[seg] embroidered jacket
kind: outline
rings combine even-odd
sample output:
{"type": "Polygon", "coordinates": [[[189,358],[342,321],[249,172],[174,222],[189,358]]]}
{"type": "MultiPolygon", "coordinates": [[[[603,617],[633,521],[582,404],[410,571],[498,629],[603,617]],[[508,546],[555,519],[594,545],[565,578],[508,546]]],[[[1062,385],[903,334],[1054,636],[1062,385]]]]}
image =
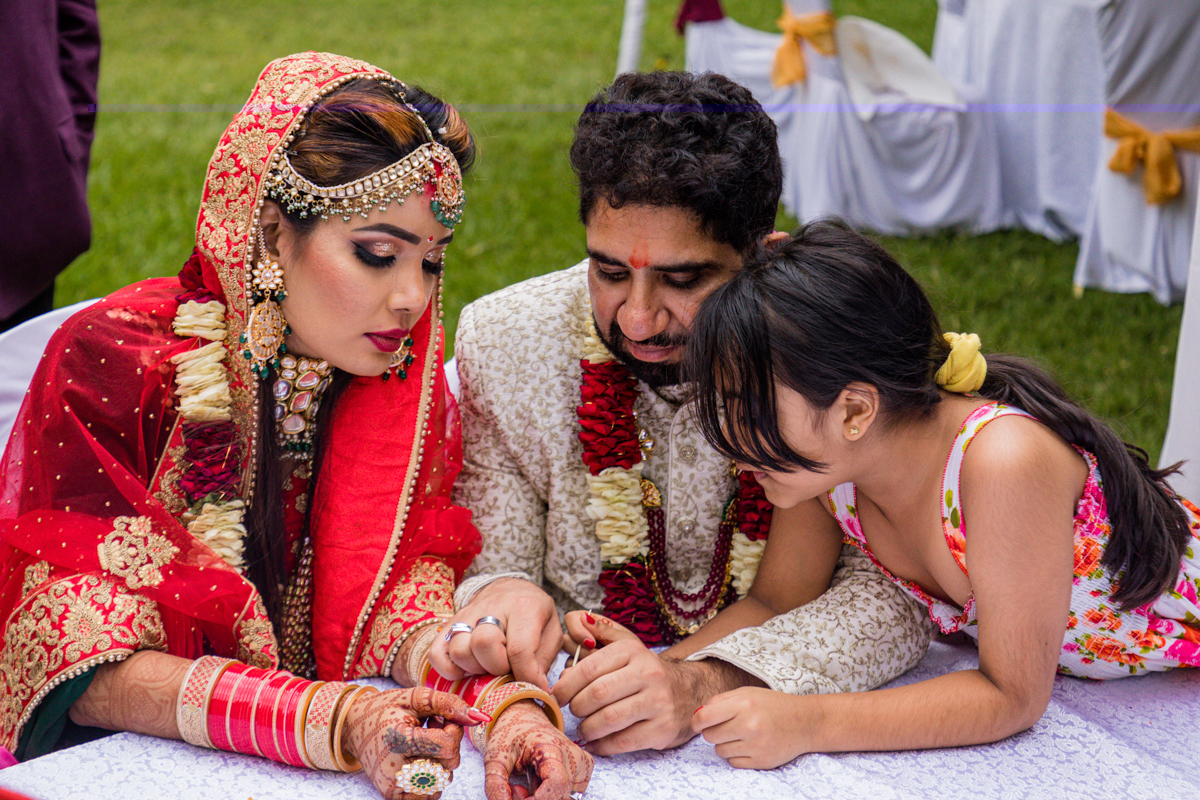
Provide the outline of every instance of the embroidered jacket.
{"type": "MultiPolygon", "coordinates": [[[[455,352],[460,377],[464,443],[464,469],[455,488],[455,501],[471,509],[485,545],[454,597],[460,607],[483,586],[501,576],[520,576],[544,587],[555,599],[561,614],[576,608],[600,609],[603,592],[597,581],[602,564],[594,524],[583,511],[588,492],[575,411],[580,401],[581,357],[588,310],[587,262],[517,284],[469,304],[460,316],[455,352]]],[[[931,629],[923,610],[898,590],[862,554],[845,547],[833,585],[823,597],[760,627],[741,630],[698,652],[692,659],[711,657],[733,663],[776,689],[796,694],[871,689],[916,665],[928,647],[931,629]]],[[[697,592],[707,579],[722,512],[735,487],[727,462],[704,442],[679,386],[655,391],[640,383],[637,419],[657,443],[643,473],[662,489],[670,578],[684,592],[697,592]]]]}

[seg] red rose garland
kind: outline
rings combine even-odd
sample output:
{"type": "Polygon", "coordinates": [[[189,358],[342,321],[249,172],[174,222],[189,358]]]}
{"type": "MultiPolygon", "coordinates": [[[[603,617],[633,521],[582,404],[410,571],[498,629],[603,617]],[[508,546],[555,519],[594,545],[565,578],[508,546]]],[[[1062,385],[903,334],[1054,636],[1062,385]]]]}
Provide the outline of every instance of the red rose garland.
{"type": "Polygon", "coordinates": [[[597,536],[601,539],[602,569],[598,580],[604,591],[603,614],[635,632],[646,646],[668,645],[697,630],[736,596],[744,596],[752,581],[769,531],[772,507],[757,482],[745,473],[739,473],[737,491],[726,507],[712,567],[704,587],[697,593],[683,593],[672,585],[666,571],[664,516],[657,487],[640,476],[643,459],[634,407],[638,393],[636,380],[606,351],[595,334],[589,312],[586,322],[588,334],[582,366],[581,405],[577,407],[583,463],[588,467],[590,495],[587,512],[597,523],[597,536]],[[678,601],[691,603],[704,601],[697,609],[685,610],[678,601]]]}

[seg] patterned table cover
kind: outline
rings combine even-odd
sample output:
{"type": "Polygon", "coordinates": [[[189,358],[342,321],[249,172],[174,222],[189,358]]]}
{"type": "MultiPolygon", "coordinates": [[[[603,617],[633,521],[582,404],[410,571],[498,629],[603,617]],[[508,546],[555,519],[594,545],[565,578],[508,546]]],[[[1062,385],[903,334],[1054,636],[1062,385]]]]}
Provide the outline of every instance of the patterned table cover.
{"type": "MultiPolygon", "coordinates": [[[[1200,797],[1200,778],[1195,767],[1200,739],[1200,671],[1182,671],[1103,683],[1057,677],[1051,703],[1044,717],[1029,731],[993,745],[919,752],[804,756],[781,768],[767,772],[731,769],[702,738],[671,751],[598,759],[586,800],[705,798],[760,800],[764,798],[863,800],[994,798],[1141,798],[1200,797]]],[[[62,751],[0,771],[0,785],[43,800],[73,797],[121,800],[170,797],[174,800],[301,800],[330,797],[375,800],[379,797],[364,776],[306,771],[255,758],[204,750],[182,743],[122,733],[62,751]]],[[[978,665],[975,651],[970,644],[935,641],[919,667],[895,682],[895,686],[978,665]]],[[[483,769],[480,755],[464,741],[461,764],[444,800],[478,800],[483,797],[483,769]]],[[[578,722],[568,714],[568,734],[578,722]]]]}

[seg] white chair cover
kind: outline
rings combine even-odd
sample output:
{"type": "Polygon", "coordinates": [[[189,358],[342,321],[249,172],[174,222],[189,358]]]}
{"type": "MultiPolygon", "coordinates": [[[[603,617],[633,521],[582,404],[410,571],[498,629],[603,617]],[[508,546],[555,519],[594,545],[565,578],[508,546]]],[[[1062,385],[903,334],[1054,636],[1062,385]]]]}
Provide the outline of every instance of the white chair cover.
{"type": "Polygon", "coordinates": [[[92,304],[96,300],[88,300],[73,305],[57,309],[29,320],[7,331],[0,335],[0,448],[6,447],[11,430],[37,366],[49,340],[58,327],[76,312],[92,304]]]}
{"type": "Polygon", "coordinates": [[[978,98],[990,115],[999,153],[1002,199],[1006,217],[1013,223],[1058,241],[1082,233],[1100,148],[1097,136],[1103,125],[1103,76],[1096,16],[1101,0],[940,0],[932,60],[951,82],[978,98]]]}
{"type": "Polygon", "coordinates": [[[1191,289],[1187,292],[1179,337],[1169,420],[1159,465],[1163,467],[1182,460],[1186,461],[1181,474],[1171,478],[1172,486],[1177,492],[1195,502],[1200,502],[1200,211],[1195,220],[1189,276],[1191,289]]]}
{"type": "MultiPolygon", "coordinates": [[[[1096,167],[1094,187],[1074,277],[1075,285],[1121,292],[1151,292],[1161,304],[1182,300],[1187,281],[1200,176],[1200,154],[1179,150],[1176,154],[1183,180],[1182,194],[1169,202],[1155,206],[1145,203],[1140,168],[1130,175],[1113,172],[1106,166],[1118,143],[1099,134],[1102,155],[1096,167]]],[[[1104,69],[1106,102],[1125,116],[1153,131],[1200,127],[1200,3],[1195,0],[1110,0],[1098,12],[1104,69]]]]}
{"type": "MultiPolygon", "coordinates": [[[[805,83],[776,89],[770,83],[770,70],[781,37],[750,29],[727,18],[718,22],[688,24],[687,63],[689,71],[717,71],[748,87],[778,123],[784,173],[784,206],[801,221],[834,214],[858,226],[896,235],[955,226],[981,232],[1003,227],[997,157],[986,115],[970,113],[958,92],[939,74],[921,50],[894,31],[870,21],[847,17],[838,21],[835,36],[841,57],[822,58],[806,46],[808,77],[805,83]]],[[[792,2],[793,13],[802,14],[816,9],[792,2]]]]}
{"type": "Polygon", "coordinates": [[[616,75],[637,71],[642,45],[646,6],[646,0],[625,0],[624,13],[620,38],[616,75]]]}

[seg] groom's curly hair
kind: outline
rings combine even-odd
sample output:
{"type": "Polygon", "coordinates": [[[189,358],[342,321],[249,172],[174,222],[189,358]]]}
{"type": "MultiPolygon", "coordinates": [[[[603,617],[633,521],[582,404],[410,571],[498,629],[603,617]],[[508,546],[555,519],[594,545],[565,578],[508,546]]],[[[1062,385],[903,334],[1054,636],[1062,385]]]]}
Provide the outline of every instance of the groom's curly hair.
{"type": "Polygon", "coordinates": [[[585,226],[600,198],[614,208],[636,205],[682,208],[695,214],[707,235],[744,253],[773,228],[782,186],[782,167],[775,124],[745,87],[715,73],[654,72],[624,74],[594,96],[577,122],[570,157],[580,186],[580,217],[585,226]]]}

